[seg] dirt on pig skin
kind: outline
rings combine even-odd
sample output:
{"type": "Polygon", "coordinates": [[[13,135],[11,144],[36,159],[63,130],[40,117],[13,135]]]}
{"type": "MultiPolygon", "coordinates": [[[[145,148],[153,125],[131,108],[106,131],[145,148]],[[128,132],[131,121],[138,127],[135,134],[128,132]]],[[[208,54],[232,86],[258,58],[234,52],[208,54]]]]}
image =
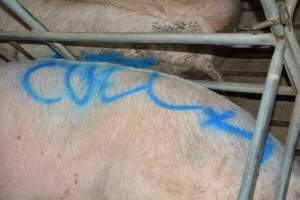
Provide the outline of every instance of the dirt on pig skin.
{"type": "MultiPolygon", "coordinates": [[[[155,0],[148,1],[144,0],[101,0],[97,1],[59,0],[21,0],[20,2],[51,31],[58,32],[144,32],[167,33],[203,33],[226,32],[232,32],[238,23],[240,12],[240,0],[216,0],[212,1],[200,0],[165,0],[161,1],[155,0]]],[[[169,45],[160,45],[156,44],[146,45],[136,50],[132,48],[138,45],[118,45],[103,45],[103,48],[90,47],[88,46],[83,47],[67,46],[76,57],[80,57],[82,54],[95,53],[111,50],[115,52],[119,52],[125,55],[154,56],[157,62],[152,69],[171,74],[182,76],[192,71],[202,77],[213,80],[222,80],[221,76],[218,72],[214,65],[217,58],[212,47],[193,45],[181,45],[180,49],[169,45]]],[[[7,31],[25,31],[26,29],[21,25],[16,23],[15,19],[7,15],[7,13],[0,9],[0,29],[7,31]]],[[[40,45],[22,45],[36,58],[44,58],[53,56],[53,52],[47,47],[40,45]]],[[[8,46],[1,44],[0,51],[12,60],[25,60],[24,56],[8,46]]]]}
{"type": "MultiPolygon", "coordinates": [[[[104,199],[109,200],[132,199],[213,200],[231,200],[237,198],[247,153],[253,132],[254,120],[250,115],[226,99],[205,88],[183,79],[149,70],[129,68],[107,63],[77,62],[69,62],[57,59],[32,62],[16,63],[1,65],[0,76],[0,200],[11,200],[54,199],[87,200],[104,199]]],[[[282,154],[282,145],[269,134],[263,156],[254,199],[259,200],[274,199],[282,154]]],[[[299,200],[299,166],[295,163],[287,200],[299,200]]]]}

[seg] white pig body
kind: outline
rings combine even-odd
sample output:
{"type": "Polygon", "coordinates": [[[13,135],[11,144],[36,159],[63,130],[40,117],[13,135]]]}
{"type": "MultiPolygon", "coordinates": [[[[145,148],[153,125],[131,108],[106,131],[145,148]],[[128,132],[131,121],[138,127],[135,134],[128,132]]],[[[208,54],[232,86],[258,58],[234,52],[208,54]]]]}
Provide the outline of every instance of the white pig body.
{"type": "MultiPolygon", "coordinates": [[[[213,1],[199,0],[184,1],[174,0],[152,1],[142,1],[130,0],[120,1],[111,0],[81,1],[73,0],[69,1],[63,0],[22,0],[21,3],[41,21],[50,31],[63,32],[157,32],[198,33],[231,32],[237,23],[239,18],[240,0],[217,0],[213,1]]],[[[155,56],[157,59],[154,69],[173,74],[181,74],[195,72],[207,74],[212,79],[220,80],[221,78],[219,74],[214,67],[213,62],[213,57],[209,55],[210,51],[207,47],[201,48],[198,46],[182,46],[175,48],[168,45],[149,45],[143,50],[130,50],[125,48],[132,48],[132,45],[118,46],[121,47],[113,50],[129,56],[155,56]],[[165,68],[165,66],[172,66],[172,68],[165,68]]],[[[24,30],[26,29],[16,22],[14,18],[8,16],[5,12],[0,10],[0,28],[7,31],[12,30],[24,30]]],[[[27,45],[26,48],[37,58],[54,56],[50,49],[27,45]]],[[[96,52],[111,51],[110,47],[99,49],[89,47],[79,48],[74,46],[69,48],[77,57],[82,54],[96,52]]],[[[22,55],[15,52],[8,51],[2,48],[2,52],[12,59],[22,60],[22,55]]]]}
{"type": "MultiPolygon", "coordinates": [[[[248,147],[252,136],[254,121],[247,113],[227,100],[203,87],[182,79],[152,71],[122,67],[105,63],[89,63],[69,62],[61,60],[40,60],[42,61],[1,65],[0,73],[0,199],[20,200],[35,199],[180,199],[198,200],[236,199],[240,184],[248,147]]],[[[265,200],[274,198],[280,160],[282,155],[282,148],[277,140],[269,135],[262,162],[255,195],[255,200],[265,200]]],[[[293,171],[288,200],[299,200],[299,175],[293,171]]],[[[299,170],[297,165],[295,170],[299,170]]]]}

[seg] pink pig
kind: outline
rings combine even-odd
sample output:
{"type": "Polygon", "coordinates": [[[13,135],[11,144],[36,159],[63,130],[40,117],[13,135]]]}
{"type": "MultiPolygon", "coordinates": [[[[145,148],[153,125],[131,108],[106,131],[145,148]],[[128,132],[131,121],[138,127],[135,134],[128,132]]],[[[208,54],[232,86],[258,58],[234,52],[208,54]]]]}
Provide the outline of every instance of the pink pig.
{"type": "MultiPolygon", "coordinates": [[[[87,0],[83,1],[73,0],[21,0],[20,2],[51,31],[62,32],[139,32],[194,33],[232,32],[236,26],[239,20],[240,8],[240,0],[216,0],[212,1],[202,0],[115,0],[87,0]]],[[[185,77],[192,73],[201,78],[207,78],[215,80],[221,80],[221,76],[215,68],[213,63],[218,61],[211,54],[213,50],[199,45],[180,45],[176,47],[168,45],[163,45],[153,44],[142,47],[138,50],[134,49],[135,45],[116,45],[118,46],[107,45],[101,48],[91,47],[79,47],[69,46],[69,49],[77,56],[94,53],[112,51],[121,53],[127,56],[153,56],[157,58],[157,62],[152,69],[172,74],[180,75],[185,77]]],[[[14,18],[10,17],[7,13],[0,9],[0,29],[8,31],[25,31],[24,27],[16,22],[14,18]]],[[[39,45],[24,45],[25,48],[37,58],[53,57],[53,52],[47,47],[39,45]]],[[[0,47],[1,52],[13,60],[24,60],[21,54],[2,44],[0,47]]]]}
{"type": "MultiPolygon", "coordinates": [[[[155,199],[202,200],[237,199],[248,148],[251,140],[254,123],[253,118],[243,110],[226,99],[205,88],[187,80],[149,70],[128,68],[113,64],[103,63],[84,63],[59,60],[42,60],[34,62],[13,63],[0,66],[0,199],[18,200],[45,199],[80,199],[84,200],[105,199],[155,199]]],[[[255,194],[255,200],[274,199],[282,152],[282,145],[271,134],[267,140],[255,194]]],[[[299,166],[295,164],[288,193],[288,200],[299,200],[300,177],[299,166]]]]}

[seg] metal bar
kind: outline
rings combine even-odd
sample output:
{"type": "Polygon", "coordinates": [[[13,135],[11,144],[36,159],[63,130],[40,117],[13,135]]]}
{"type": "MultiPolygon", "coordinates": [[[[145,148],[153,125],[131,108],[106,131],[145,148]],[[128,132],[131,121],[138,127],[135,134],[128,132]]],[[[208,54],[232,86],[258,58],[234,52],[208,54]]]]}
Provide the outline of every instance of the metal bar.
{"type": "Polygon", "coordinates": [[[9,62],[12,60],[9,59],[4,55],[0,52],[0,58],[2,62],[9,62]]]}
{"type": "Polygon", "coordinates": [[[49,42],[72,43],[70,42],[89,44],[117,43],[163,43],[186,44],[202,44],[225,45],[241,44],[252,45],[274,45],[276,41],[275,40],[273,35],[269,33],[258,34],[244,33],[231,33],[195,34],[173,33],[63,33],[45,32],[41,33],[37,32],[28,33],[12,32],[0,32],[0,41],[14,41],[37,42],[49,42]]]}
{"type": "Polygon", "coordinates": [[[295,10],[295,9],[297,5],[298,0],[287,0],[286,1],[285,0],[286,6],[290,16],[293,17],[295,10]]]}
{"type": "Polygon", "coordinates": [[[284,155],[283,158],[281,162],[281,169],[279,179],[279,183],[277,189],[277,193],[276,198],[277,200],[281,200],[286,199],[290,178],[291,173],[294,160],[295,153],[300,133],[300,94],[297,94],[295,102],[294,109],[292,115],[288,132],[287,141],[285,145],[284,155]]]}
{"type": "MultiPolygon", "coordinates": [[[[48,30],[43,26],[41,22],[40,22],[24,7],[16,0],[0,0],[8,9],[12,12],[28,27],[32,30],[34,31],[47,32],[48,30]]],[[[64,58],[68,59],[75,60],[75,57],[71,54],[69,50],[66,49],[63,45],[56,43],[51,43],[47,45],[57,53],[64,58]]]]}
{"type": "Polygon", "coordinates": [[[27,58],[31,60],[35,59],[31,54],[20,45],[16,42],[9,42],[10,45],[13,46],[13,47],[27,58]]]}
{"type": "MultiPolygon", "coordinates": [[[[262,84],[241,83],[231,82],[219,82],[207,81],[195,80],[191,80],[194,82],[210,89],[219,91],[238,92],[245,93],[262,94],[264,90],[264,85],[262,84]]],[[[277,95],[288,96],[294,96],[296,95],[294,89],[290,87],[286,86],[279,86],[277,95]]]]}
{"type": "Polygon", "coordinates": [[[300,91],[300,49],[295,32],[294,32],[292,27],[288,27],[290,28],[287,28],[287,42],[288,48],[286,49],[285,56],[285,61],[287,69],[290,79],[297,91],[300,91]]]}
{"type": "Polygon", "coordinates": [[[249,200],[253,198],[256,182],[258,174],[263,151],[267,136],[267,130],[270,122],[275,100],[276,95],[279,84],[281,72],[283,67],[283,56],[286,46],[286,41],[280,41],[276,46],[272,59],[268,73],[265,86],[264,92],[261,101],[256,123],[255,130],[250,147],[248,154],[243,177],[241,185],[238,200],[249,200]]]}
{"type": "Polygon", "coordinates": [[[278,23],[278,24],[273,25],[271,29],[273,33],[277,38],[281,38],[284,37],[285,33],[284,27],[279,23],[279,22],[280,22],[279,11],[277,7],[276,2],[273,0],[260,0],[261,3],[266,16],[267,20],[274,20],[278,22],[278,23]]]}

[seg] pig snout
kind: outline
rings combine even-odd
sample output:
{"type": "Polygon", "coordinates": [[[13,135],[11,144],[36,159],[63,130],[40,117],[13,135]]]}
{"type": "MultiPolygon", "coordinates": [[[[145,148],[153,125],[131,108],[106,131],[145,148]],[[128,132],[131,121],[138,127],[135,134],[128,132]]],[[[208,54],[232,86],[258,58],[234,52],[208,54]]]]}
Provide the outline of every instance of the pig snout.
{"type": "MultiPolygon", "coordinates": [[[[236,199],[242,175],[248,147],[253,133],[254,121],[247,113],[224,98],[198,85],[179,78],[147,70],[122,67],[116,64],[86,62],[82,63],[54,59],[31,62],[2,65],[0,71],[0,162],[0,199],[178,199],[236,199]]],[[[254,198],[258,200],[273,199],[274,197],[282,152],[282,147],[276,139],[269,134],[264,152],[254,198]]],[[[298,199],[299,176],[293,172],[288,199],[298,199]]]]}

